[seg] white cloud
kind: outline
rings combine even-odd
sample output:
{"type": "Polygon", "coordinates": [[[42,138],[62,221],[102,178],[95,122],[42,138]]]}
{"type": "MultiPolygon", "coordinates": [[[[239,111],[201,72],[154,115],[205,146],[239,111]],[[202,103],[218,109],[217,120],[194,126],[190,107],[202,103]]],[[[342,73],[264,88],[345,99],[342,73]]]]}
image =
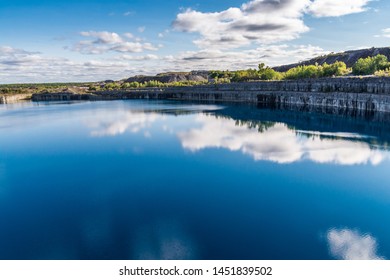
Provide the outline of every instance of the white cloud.
{"type": "Polygon", "coordinates": [[[143,33],[146,29],[146,27],[144,26],[142,26],[138,28],[138,32],[143,33]]]}
{"type": "MultiPolygon", "coordinates": [[[[102,58],[97,56],[92,60],[86,60],[78,61],[61,57],[52,57],[36,52],[27,51],[6,46],[0,47],[0,70],[1,80],[7,82],[47,82],[70,81],[94,81],[112,79],[121,79],[138,74],[151,75],[158,73],[173,71],[189,71],[197,69],[233,70],[247,68],[256,68],[260,61],[270,65],[277,65],[290,63],[325,53],[323,49],[313,46],[276,45],[266,46],[261,46],[253,50],[224,52],[219,50],[202,50],[195,52],[184,52],[174,55],[161,57],[155,54],[146,53],[138,55],[132,54],[163,47],[159,45],[155,46],[134,38],[128,44],[124,36],[120,36],[123,41],[122,43],[102,44],[94,44],[92,40],[82,41],[72,47],[74,51],[90,54],[98,54],[120,53],[121,55],[113,55],[102,58]]],[[[116,35],[103,38],[107,42],[119,41],[116,35]]]]}
{"type": "Polygon", "coordinates": [[[365,11],[367,4],[372,0],[357,0],[355,1],[343,0],[252,0],[241,5],[241,7],[232,7],[222,11],[206,13],[190,9],[188,9],[178,14],[173,24],[174,30],[191,33],[196,33],[201,36],[193,42],[202,49],[231,49],[249,45],[253,43],[258,44],[269,44],[292,40],[297,38],[302,34],[309,31],[309,27],[305,25],[303,18],[304,14],[311,14],[317,17],[336,17],[365,11]]]}
{"type": "Polygon", "coordinates": [[[136,13],[132,11],[128,11],[126,12],[122,15],[127,16],[134,15],[136,13]]]}
{"type": "Polygon", "coordinates": [[[148,54],[149,55],[141,56],[123,55],[117,58],[120,60],[137,61],[141,61],[156,60],[160,58],[156,55],[148,54]]]}
{"type": "Polygon", "coordinates": [[[159,49],[159,47],[147,42],[143,42],[143,40],[139,38],[135,38],[131,33],[125,33],[122,38],[119,34],[105,31],[98,32],[94,31],[90,31],[86,32],[85,31],[80,33],[81,36],[96,38],[93,40],[84,40],[79,42],[73,46],[72,50],[79,52],[83,54],[102,54],[108,52],[135,53],[139,53],[146,50],[151,51],[155,51],[159,49]],[[127,38],[126,41],[123,37],[127,38]]]}
{"type": "Polygon", "coordinates": [[[310,2],[307,0],[282,0],[278,1],[272,0],[256,0],[243,4],[240,8],[234,7],[220,12],[210,13],[204,13],[189,9],[179,14],[173,24],[174,28],[179,31],[194,33],[198,33],[202,36],[193,42],[201,48],[210,48],[229,49],[249,45],[253,42],[261,44],[266,44],[295,39],[301,34],[309,30],[302,20],[303,12],[310,2]]]}
{"type": "Polygon", "coordinates": [[[129,39],[133,39],[134,37],[135,36],[131,33],[127,32],[128,33],[124,33],[123,36],[129,39]]]}
{"type": "Polygon", "coordinates": [[[354,1],[348,0],[314,0],[312,4],[309,7],[307,11],[316,17],[338,17],[350,14],[359,13],[363,12],[367,10],[367,5],[371,0],[352,0],[354,1]]]}
{"type": "Polygon", "coordinates": [[[38,52],[32,52],[21,49],[17,49],[9,46],[0,46],[0,56],[9,55],[28,55],[41,54],[38,52]]]}
{"type": "Polygon", "coordinates": [[[374,37],[381,37],[390,38],[390,28],[385,28],[387,29],[382,29],[382,31],[381,35],[377,35],[374,37]]]}
{"type": "Polygon", "coordinates": [[[338,259],[351,260],[375,260],[384,259],[377,255],[377,243],[376,239],[369,234],[362,234],[357,231],[348,229],[332,229],[328,232],[327,236],[330,252],[332,256],[338,259]]]}
{"type": "Polygon", "coordinates": [[[90,31],[88,32],[84,31],[79,34],[85,37],[94,37],[97,39],[96,40],[92,42],[95,44],[110,44],[121,43],[124,41],[123,40],[117,33],[113,33],[105,31],[99,32],[94,31],[90,31]]]}
{"type": "Polygon", "coordinates": [[[213,49],[206,49],[198,51],[190,51],[181,53],[175,56],[169,56],[165,57],[166,62],[175,69],[189,70],[198,69],[203,69],[224,70],[228,69],[233,70],[247,68],[256,68],[261,61],[271,66],[274,66],[291,63],[321,55],[326,53],[322,48],[309,45],[285,45],[272,45],[260,46],[256,49],[239,51],[229,50],[231,51],[224,51],[213,49]]]}
{"type": "Polygon", "coordinates": [[[260,133],[257,128],[249,128],[246,126],[237,126],[235,121],[230,119],[221,119],[206,115],[199,115],[196,120],[200,127],[180,132],[177,134],[184,148],[194,152],[209,148],[224,148],[233,151],[240,151],[251,156],[255,160],[263,160],[281,163],[291,163],[306,159],[320,163],[329,163],[343,165],[370,164],[376,165],[382,162],[388,156],[385,153],[371,148],[367,143],[356,141],[351,142],[343,139],[341,134],[331,134],[339,138],[333,139],[328,138],[322,139],[312,131],[304,133],[313,137],[304,137],[296,134],[296,131],[289,129],[285,124],[277,123],[260,133]]]}
{"type": "Polygon", "coordinates": [[[129,53],[137,53],[142,52],[146,50],[149,50],[154,51],[158,50],[158,47],[156,47],[149,43],[131,42],[126,42],[119,44],[109,49],[109,50],[118,52],[129,53]]]}
{"type": "MultiPolygon", "coordinates": [[[[8,83],[14,83],[21,82],[26,83],[49,82],[57,82],[62,81],[66,82],[83,81],[92,81],[105,80],[108,78],[120,79],[141,72],[139,69],[135,69],[131,62],[120,58],[110,59],[106,59],[83,61],[74,61],[66,58],[58,57],[51,57],[38,53],[14,48],[6,46],[7,47],[0,47],[0,72],[1,80],[8,83]]],[[[144,55],[146,60],[149,55],[144,55]]]]}

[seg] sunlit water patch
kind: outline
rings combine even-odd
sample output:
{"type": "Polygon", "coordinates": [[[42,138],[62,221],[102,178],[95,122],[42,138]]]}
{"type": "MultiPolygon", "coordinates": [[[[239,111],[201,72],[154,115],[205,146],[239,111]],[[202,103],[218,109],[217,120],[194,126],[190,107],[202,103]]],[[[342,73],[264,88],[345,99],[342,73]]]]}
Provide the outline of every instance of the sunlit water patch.
{"type": "Polygon", "coordinates": [[[248,106],[215,105],[154,101],[114,101],[110,102],[46,103],[26,103],[0,106],[0,259],[385,259],[390,256],[390,226],[387,221],[390,213],[389,164],[389,124],[356,119],[299,112],[281,112],[248,106]]]}

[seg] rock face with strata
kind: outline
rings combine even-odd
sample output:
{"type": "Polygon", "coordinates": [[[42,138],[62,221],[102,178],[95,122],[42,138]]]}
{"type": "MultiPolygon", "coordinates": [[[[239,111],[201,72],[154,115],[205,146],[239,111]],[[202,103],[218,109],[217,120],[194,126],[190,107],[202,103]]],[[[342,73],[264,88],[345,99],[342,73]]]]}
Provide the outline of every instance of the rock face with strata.
{"type": "Polygon", "coordinates": [[[7,104],[19,102],[23,100],[28,100],[31,98],[32,94],[11,94],[9,95],[0,95],[0,104],[7,104]]]}
{"type": "Polygon", "coordinates": [[[160,88],[147,88],[128,90],[95,92],[97,93],[86,95],[73,95],[70,93],[57,95],[53,94],[39,95],[33,95],[33,101],[64,100],[103,100],[126,99],[156,99],[179,100],[215,102],[236,102],[260,104],[277,107],[290,106],[298,106],[306,109],[317,107],[328,109],[346,110],[370,112],[390,112],[390,78],[369,77],[369,78],[346,77],[340,78],[309,79],[294,81],[250,82],[242,83],[220,84],[211,84],[200,86],[174,87],[160,88]]]}

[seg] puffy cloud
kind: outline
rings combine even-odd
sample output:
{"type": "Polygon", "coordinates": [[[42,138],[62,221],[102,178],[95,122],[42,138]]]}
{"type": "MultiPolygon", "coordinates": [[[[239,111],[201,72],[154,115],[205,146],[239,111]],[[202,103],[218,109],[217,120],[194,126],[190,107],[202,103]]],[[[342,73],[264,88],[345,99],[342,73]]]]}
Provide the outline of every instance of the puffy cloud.
{"type": "Polygon", "coordinates": [[[342,0],[252,0],[241,5],[241,7],[232,7],[219,12],[210,12],[206,13],[190,9],[188,9],[178,14],[173,24],[174,29],[184,32],[193,33],[198,33],[201,37],[193,42],[201,48],[231,49],[249,45],[253,43],[258,44],[267,44],[274,43],[296,39],[302,34],[309,31],[309,27],[305,25],[303,18],[304,14],[311,14],[317,17],[336,17],[365,11],[367,4],[372,0],[358,0],[354,1],[342,0]]]}
{"type": "Polygon", "coordinates": [[[84,40],[79,42],[73,46],[72,50],[85,54],[102,54],[108,52],[135,53],[146,51],[155,51],[159,49],[159,46],[155,46],[150,43],[146,42],[139,38],[135,38],[131,33],[125,33],[122,38],[119,34],[105,31],[98,32],[94,31],[90,31],[86,32],[85,31],[80,33],[81,36],[86,37],[91,37],[95,40],[84,40]]]}
{"type": "Polygon", "coordinates": [[[79,34],[85,37],[94,37],[97,39],[92,43],[97,44],[109,44],[122,43],[123,41],[123,39],[116,33],[111,33],[106,31],[98,32],[94,31],[91,31],[87,32],[82,32],[79,34]]]}
{"type": "Polygon", "coordinates": [[[120,52],[128,52],[132,53],[137,52],[137,53],[142,52],[145,50],[149,50],[154,51],[158,50],[158,47],[156,47],[149,43],[131,42],[125,42],[121,44],[119,44],[109,49],[110,50],[120,52]]]}
{"type": "Polygon", "coordinates": [[[329,246],[330,252],[332,256],[338,259],[351,260],[375,260],[384,259],[377,255],[377,243],[376,239],[369,234],[362,234],[357,231],[348,229],[331,229],[327,234],[327,238],[329,246]]]}
{"type": "Polygon", "coordinates": [[[251,44],[253,42],[262,44],[266,44],[295,39],[302,33],[306,32],[310,29],[304,24],[302,18],[304,10],[311,1],[305,0],[301,1],[293,0],[255,0],[244,4],[240,8],[234,7],[220,12],[208,13],[204,13],[189,9],[177,15],[176,19],[173,23],[173,27],[179,31],[194,33],[199,33],[201,38],[193,42],[201,48],[215,48],[226,49],[235,48],[251,44]]]}
{"type": "Polygon", "coordinates": [[[254,0],[249,2],[242,5],[242,8],[245,12],[269,14],[280,17],[289,17],[296,18],[301,16],[303,11],[311,2],[303,0],[300,1],[296,0],[254,0]]]}
{"type": "MultiPolygon", "coordinates": [[[[367,143],[356,141],[352,142],[344,139],[342,134],[330,134],[327,136],[337,136],[336,139],[327,138],[323,139],[315,132],[306,131],[305,134],[314,137],[303,137],[296,133],[296,131],[289,129],[285,124],[277,123],[259,133],[258,129],[250,128],[243,126],[237,126],[235,121],[230,119],[218,119],[212,116],[204,115],[200,115],[197,119],[200,127],[178,132],[177,134],[184,148],[194,152],[204,149],[211,148],[224,148],[233,151],[240,151],[251,156],[255,160],[265,160],[280,163],[291,163],[306,159],[320,163],[329,163],[343,165],[368,164],[376,165],[382,162],[387,156],[385,153],[371,148],[367,143]]],[[[349,134],[346,138],[350,138],[349,134]]]]}
{"type": "Polygon", "coordinates": [[[359,13],[366,11],[367,5],[371,0],[356,0],[352,1],[348,0],[314,0],[310,6],[307,11],[316,17],[338,17],[350,14],[359,13]]]}

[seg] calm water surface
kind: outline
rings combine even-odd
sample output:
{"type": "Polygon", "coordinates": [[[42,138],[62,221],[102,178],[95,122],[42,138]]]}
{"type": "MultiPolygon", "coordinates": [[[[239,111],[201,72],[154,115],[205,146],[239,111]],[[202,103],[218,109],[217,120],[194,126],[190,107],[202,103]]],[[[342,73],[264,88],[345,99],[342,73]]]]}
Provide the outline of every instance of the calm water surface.
{"type": "Polygon", "coordinates": [[[383,259],[390,258],[390,162],[389,145],[390,125],[373,123],[368,121],[290,111],[286,112],[247,106],[187,104],[181,103],[130,101],[113,101],[89,103],[28,103],[0,106],[0,259],[383,259]]]}

